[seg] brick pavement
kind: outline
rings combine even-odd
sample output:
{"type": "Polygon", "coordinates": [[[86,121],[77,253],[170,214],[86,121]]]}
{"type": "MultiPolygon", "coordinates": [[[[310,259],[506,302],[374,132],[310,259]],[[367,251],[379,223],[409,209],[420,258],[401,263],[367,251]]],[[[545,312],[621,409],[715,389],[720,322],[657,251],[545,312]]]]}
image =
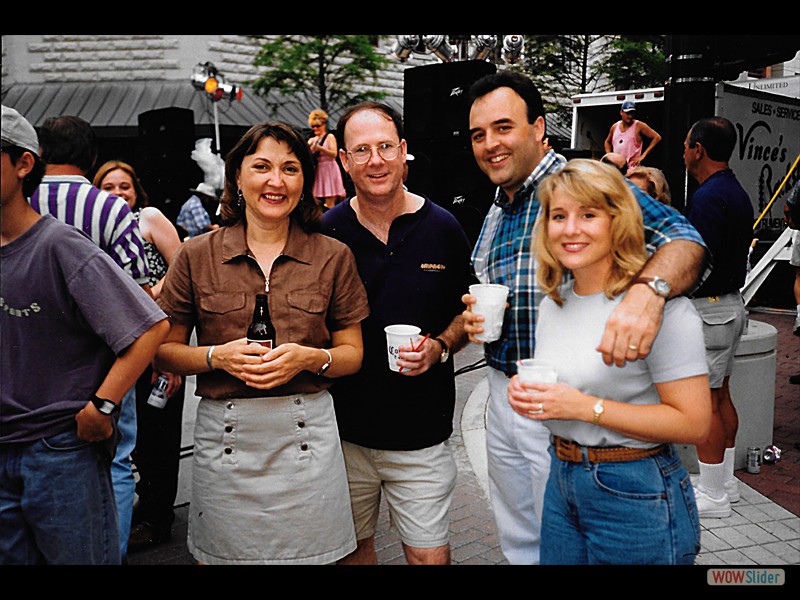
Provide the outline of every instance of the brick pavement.
{"type": "MultiPolygon", "coordinates": [[[[745,504],[733,519],[705,520],[703,541],[706,554],[697,564],[773,564],[777,561],[799,564],[800,540],[797,518],[790,518],[800,514],[800,451],[793,446],[800,438],[800,386],[789,384],[788,377],[800,371],[800,338],[791,334],[792,316],[786,311],[753,312],[751,318],[769,323],[778,329],[776,367],[774,444],[783,450],[781,461],[774,465],[763,465],[760,473],[756,475],[737,470],[736,475],[753,490],[744,493],[745,504]]],[[[462,372],[456,377],[457,397],[454,431],[451,441],[459,470],[451,516],[452,561],[454,565],[498,565],[507,564],[499,548],[493,519],[486,494],[476,473],[482,466],[475,456],[468,455],[465,439],[472,431],[462,431],[462,414],[471,394],[484,377],[484,369],[468,369],[482,358],[478,347],[471,346],[456,355],[456,368],[462,372]]],[[[171,543],[131,556],[130,565],[166,564],[171,565],[194,564],[185,546],[187,509],[185,502],[178,505],[171,543]]],[[[398,537],[390,527],[385,504],[381,511],[376,538],[376,548],[381,566],[406,564],[398,537]]]]}

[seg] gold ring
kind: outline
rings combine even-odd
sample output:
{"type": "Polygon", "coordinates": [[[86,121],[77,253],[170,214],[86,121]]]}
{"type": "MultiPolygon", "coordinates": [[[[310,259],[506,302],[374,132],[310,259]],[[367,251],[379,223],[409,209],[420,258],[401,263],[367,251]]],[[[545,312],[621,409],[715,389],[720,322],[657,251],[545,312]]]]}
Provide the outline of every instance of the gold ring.
{"type": "Polygon", "coordinates": [[[638,346],[632,344],[627,347],[631,350],[634,351],[638,350],[638,346]]]}

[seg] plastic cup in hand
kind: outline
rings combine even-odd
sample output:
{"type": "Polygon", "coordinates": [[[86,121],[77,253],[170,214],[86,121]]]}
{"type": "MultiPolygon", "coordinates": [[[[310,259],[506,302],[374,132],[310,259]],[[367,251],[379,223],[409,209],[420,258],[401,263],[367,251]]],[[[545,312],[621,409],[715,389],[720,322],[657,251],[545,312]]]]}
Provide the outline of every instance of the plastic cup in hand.
{"type": "Polygon", "coordinates": [[[517,367],[517,373],[521,382],[532,383],[555,383],[557,380],[557,374],[551,363],[538,359],[523,359],[518,362],[517,367]]]}
{"type": "Polygon", "coordinates": [[[397,364],[397,360],[399,356],[399,347],[407,345],[411,345],[416,347],[416,344],[419,339],[421,331],[419,327],[411,325],[398,324],[396,325],[389,325],[384,328],[387,338],[387,345],[389,368],[393,371],[399,372],[400,368],[397,364]]]}
{"type": "Polygon", "coordinates": [[[472,284],[469,289],[470,294],[476,298],[476,302],[472,307],[472,312],[483,316],[484,322],[480,324],[484,329],[483,333],[474,336],[475,338],[486,343],[494,341],[500,338],[501,334],[509,288],[499,284],[472,284]]]}

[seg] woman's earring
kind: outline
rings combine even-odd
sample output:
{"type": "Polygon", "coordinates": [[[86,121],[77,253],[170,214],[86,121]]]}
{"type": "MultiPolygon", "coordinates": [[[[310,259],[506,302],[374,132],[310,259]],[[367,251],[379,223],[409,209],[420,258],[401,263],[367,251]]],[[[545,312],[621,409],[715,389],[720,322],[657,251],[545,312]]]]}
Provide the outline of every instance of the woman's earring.
{"type": "Polygon", "coordinates": [[[240,188],[237,192],[238,196],[238,200],[237,203],[240,209],[244,207],[245,203],[243,195],[243,194],[240,188]]]}

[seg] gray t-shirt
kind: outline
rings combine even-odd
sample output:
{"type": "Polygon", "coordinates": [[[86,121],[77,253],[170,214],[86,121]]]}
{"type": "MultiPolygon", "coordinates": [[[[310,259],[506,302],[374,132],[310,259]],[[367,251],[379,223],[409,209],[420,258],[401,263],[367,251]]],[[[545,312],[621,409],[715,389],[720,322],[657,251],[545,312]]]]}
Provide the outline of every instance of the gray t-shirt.
{"type": "MultiPolygon", "coordinates": [[[[559,308],[549,296],[541,302],[537,320],[535,357],[551,361],[558,375],[558,381],[566,383],[588,394],[612,400],[642,405],[660,403],[654,384],[708,373],[701,319],[690,301],[682,297],[672,299],[665,304],[662,326],[648,357],[620,367],[606,365],[596,348],[600,344],[608,317],[622,299],[623,294],[610,300],[602,293],[581,297],[574,293],[571,283],[564,286],[564,304],[559,308]]],[[[586,446],[621,446],[643,448],[658,445],[641,441],[590,423],[579,421],[548,420],[543,422],[553,434],[569,439],[586,446]]]]}
{"type": "Polygon", "coordinates": [[[166,315],[148,295],[112,259],[76,228],[45,215],[16,240],[0,248],[2,275],[0,279],[0,358],[2,362],[2,382],[0,386],[0,443],[33,441],[75,427],[75,417],[96,391],[118,354],[166,315]]]}

